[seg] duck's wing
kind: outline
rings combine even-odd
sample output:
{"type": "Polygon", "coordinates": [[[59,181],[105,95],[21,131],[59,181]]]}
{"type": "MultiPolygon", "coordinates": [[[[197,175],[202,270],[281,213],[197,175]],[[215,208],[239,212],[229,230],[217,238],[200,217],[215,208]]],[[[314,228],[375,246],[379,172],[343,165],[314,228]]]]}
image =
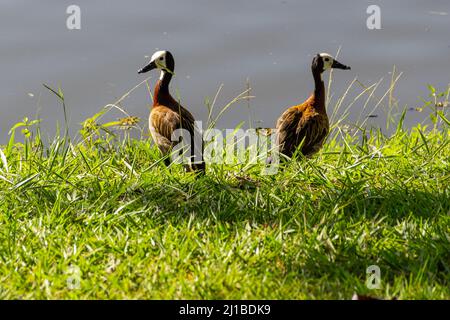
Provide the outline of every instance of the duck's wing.
{"type": "Polygon", "coordinates": [[[327,135],[329,130],[329,126],[327,117],[321,114],[313,112],[311,113],[306,113],[302,118],[297,128],[297,137],[299,145],[303,140],[302,149],[302,154],[306,156],[310,156],[317,152],[321,148],[324,141],[327,135]]]}
{"type": "Polygon", "coordinates": [[[185,109],[180,108],[179,112],[167,107],[163,106],[157,106],[152,109],[150,119],[152,125],[156,132],[170,140],[174,131],[178,129],[186,129],[190,134],[194,134],[194,119],[192,115],[185,109]]]}
{"type": "Polygon", "coordinates": [[[193,135],[195,131],[195,120],[192,114],[186,109],[181,106],[180,106],[178,113],[181,117],[180,120],[180,127],[189,131],[191,135],[193,135]]]}
{"type": "Polygon", "coordinates": [[[203,135],[201,129],[195,125],[195,120],[191,113],[185,108],[181,107],[180,109],[181,119],[181,128],[188,130],[191,135],[191,144],[193,147],[191,150],[191,156],[192,166],[190,169],[197,171],[205,171],[205,165],[203,157],[203,135]]]}
{"type": "Polygon", "coordinates": [[[180,106],[176,112],[173,108],[169,108],[165,106],[157,106],[152,109],[150,120],[152,135],[161,150],[166,154],[176,145],[178,144],[178,141],[172,141],[172,136],[176,129],[180,129],[187,130],[191,136],[190,143],[194,148],[191,149],[191,153],[192,161],[199,164],[201,170],[204,170],[202,136],[200,130],[195,127],[195,120],[191,113],[186,109],[180,106]],[[201,140],[197,141],[196,138],[201,140]]]}
{"type": "Polygon", "coordinates": [[[287,156],[292,157],[292,156],[300,144],[302,144],[302,153],[306,156],[315,153],[321,146],[328,132],[329,127],[327,117],[318,113],[313,109],[304,104],[292,107],[285,111],[277,121],[277,145],[279,145],[280,152],[287,156]]]}
{"type": "Polygon", "coordinates": [[[299,143],[299,128],[301,131],[302,125],[303,110],[295,106],[286,110],[280,117],[277,122],[276,128],[277,130],[277,144],[281,153],[287,156],[291,157],[297,147],[299,143]]]}

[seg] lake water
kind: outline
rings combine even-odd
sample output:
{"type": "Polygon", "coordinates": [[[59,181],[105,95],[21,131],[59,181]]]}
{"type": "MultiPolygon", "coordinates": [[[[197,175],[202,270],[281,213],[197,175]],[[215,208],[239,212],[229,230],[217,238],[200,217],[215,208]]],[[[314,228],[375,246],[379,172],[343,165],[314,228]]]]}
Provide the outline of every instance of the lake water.
{"type": "MultiPolygon", "coordinates": [[[[175,55],[176,76],[171,85],[172,91],[199,121],[208,119],[204,98],[212,98],[223,83],[216,106],[217,110],[245,89],[248,77],[254,98],[250,101],[250,111],[246,101],[235,105],[227,111],[216,125],[221,128],[232,128],[249,118],[255,126],[272,127],[283,110],[306,99],[313,87],[310,65],[313,55],[318,52],[336,53],[340,46],[339,61],[352,67],[351,71],[335,70],[331,95],[339,97],[355,77],[366,86],[384,78],[376,94],[381,97],[389,85],[393,65],[402,74],[393,94],[401,106],[416,107],[420,105],[420,97],[428,96],[427,83],[433,84],[442,92],[450,84],[450,0],[360,1],[296,1],[292,0],[224,1],[201,0],[197,1],[148,1],[140,0],[116,1],[48,1],[0,0],[0,143],[7,141],[9,128],[25,116],[41,118],[43,131],[50,137],[54,134],[57,123],[63,124],[63,113],[56,97],[43,87],[43,83],[63,89],[68,109],[72,136],[79,128],[80,122],[116,100],[144,79],[137,71],[155,50],[168,49],[175,55]],[[76,3],[81,9],[81,30],[68,30],[66,26],[66,7],[76,3]],[[368,30],[366,8],[373,3],[381,8],[381,30],[368,30]]],[[[141,117],[146,126],[150,102],[145,84],[136,90],[120,104],[129,114],[141,117]]],[[[368,125],[385,125],[384,104],[375,113],[380,115],[369,119],[368,125]]],[[[426,114],[412,111],[407,114],[406,121],[408,125],[422,121],[426,114]]],[[[358,118],[365,99],[353,105],[350,122],[358,118]]],[[[356,85],[348,96],[355,96],[361,89],[356,85]]],[[[149,82],[152,87],[158,75],[155,71],[149,82]]],[[[122,116],[118,111],[108,115],[113,119],[122,116]]],[[[362,117],[369,116],[370,108],[362,112],[362,117]]]]}

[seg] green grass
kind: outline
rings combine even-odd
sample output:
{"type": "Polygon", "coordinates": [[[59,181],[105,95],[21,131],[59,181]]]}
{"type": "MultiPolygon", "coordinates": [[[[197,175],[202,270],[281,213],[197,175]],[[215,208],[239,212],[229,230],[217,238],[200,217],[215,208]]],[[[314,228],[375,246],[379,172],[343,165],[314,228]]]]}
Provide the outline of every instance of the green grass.
{"type": "Polygon", "coordinates": [[[450,127],[444,123],[440,130],[420,126],[404,131],[400,125],[395,133],[385,137],[380,131],[360,132],[355,136],[336,129],[318,155],[309,160],[297,159],[285,165],[276,175],[262,176],[258,166],[251,167],[216,165],[209,166],[206,176],[199,177],[184,172],[180,166],[165,167],[156,149],[145,139],[91,137],[80,142],[57,138],[47,147],[42,144],[39,133],[26,126],[24,144],[14,141],[2,148],[0,166],[0,299],[341,299],[349,299],[354,292],[386,298],[413,299],[450,299],[450,127]],[[366,286],[366,267],[377,264],[381,270],[381,289],[369,290],[366,286]],[[78,289],[67,285],[75,267],[80,269],[80,280],[78,289]]]}

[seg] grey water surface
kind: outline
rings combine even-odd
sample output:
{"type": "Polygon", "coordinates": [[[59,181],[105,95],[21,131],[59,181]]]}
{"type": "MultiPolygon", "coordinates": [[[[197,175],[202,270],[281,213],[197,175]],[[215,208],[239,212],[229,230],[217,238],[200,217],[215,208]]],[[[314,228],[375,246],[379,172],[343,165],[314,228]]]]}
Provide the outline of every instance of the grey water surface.
{"type": "MultiPolygon", "coordinates": [[[[335,54],[340,47],[339,61],[352,67],[351,71],[335,70],[329,110],[355,77],[359,81],[349,93],[348,102],[362,90],[361,85],[370,85],[384,78],[374,96],[382,97],[389,85],[394,64],[398,73],[403,72],[393,94],[401,110],[405,106],[415,108],[421,105],[420,97],[428,97],[427,84],[432,84],[442,92],[450,83],[450,0],[343,1],[306,0],[198,1],[151,0],[103,1],[0,0],[0,143],[7,142],[9,129],[24,117],[42,119],[41,128],[51,138],[58,124],[64,124],[63,110],[56,97],[43,87],[44,83],[63,90],[68,109],[71,134],[75,135],[82,121],[116,100],[143,80],[145,76],[137,74],[137,70],[144,65],[155,50],[166,49],[173,53],[176,63],[176,75],[171,86],[173,94],[200,120],[207,121],[205,99],[214,97],[219,87],[223,86],[216,103],[216,112],[246,88],[248,78],[254,98],[237,103],[226,112],[217,124],[218,128],[233,128],[243,121],[253,126],[272,127],[283,110],[306,99],[313,87],[310,65],[313,55],[319,52],[335,54]],[[73,3],[81,8],[81,30],[68,30],[66,8],[73,3]],[[381,8],[381,30],[371,30],[366,27],[367,7],[374,4],[381,8]]],[[[373,102],[363,111],[365,99],[353,104],[348,122],[371,116],[366,125],[385,128],[386,112],[399,110],[388,110],[387,99],[372,113],[373,102]]],[[[147,87],[143,84],[120,103],[129,114],[142,118],[142,125],[146,125],[150,104],[147,87]]],[[[409,111],[405,123],[410,126],[425,119],[426,112],[409,111]]],[[[115,119],[124,116],[118,111],[112,111],[107,119],[115,119]]],[[[152,86],[159,75],[155,71],[148,83],[152,86]]]]}

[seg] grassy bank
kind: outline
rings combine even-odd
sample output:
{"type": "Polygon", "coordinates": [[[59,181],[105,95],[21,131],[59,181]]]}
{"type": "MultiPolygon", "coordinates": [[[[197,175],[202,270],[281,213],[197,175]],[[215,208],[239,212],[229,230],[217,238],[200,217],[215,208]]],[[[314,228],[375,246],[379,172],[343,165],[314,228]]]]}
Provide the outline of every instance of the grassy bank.
{"type": "MultiPolygon", "coordinates": [[[[442,116],[441,129],[418,127],[403,131],[400,124],[394,134],[387,136],[378,131],[351,133],[336,128],[322,151],[311,160],[297,159],[287,164],[275,175],[262,176],[258,166],[248,167],[211,165],[205,176],[199,177],[184,172],[180,166],[165,168],[157,151],[147,140],[134,140],[127,137],[106,139],[90,136],[77,143],[58,137],[48,146],[43,145],[38,131],[25,130],[25,143],[12,142],[2,148],[0,166],[0,299],[52,298],[213,299],[281,299],[328,298],[349,299],[354,292],[386,298],[414,299],[429,298],[450,298],[450,149],[448,124],[442,116]],[[372,290],[366,287],[366,267],[377,264],[381,271],[381,288],[372,290]]],[[[83,129],[89,131],[88,121],[83,129]]]]}

